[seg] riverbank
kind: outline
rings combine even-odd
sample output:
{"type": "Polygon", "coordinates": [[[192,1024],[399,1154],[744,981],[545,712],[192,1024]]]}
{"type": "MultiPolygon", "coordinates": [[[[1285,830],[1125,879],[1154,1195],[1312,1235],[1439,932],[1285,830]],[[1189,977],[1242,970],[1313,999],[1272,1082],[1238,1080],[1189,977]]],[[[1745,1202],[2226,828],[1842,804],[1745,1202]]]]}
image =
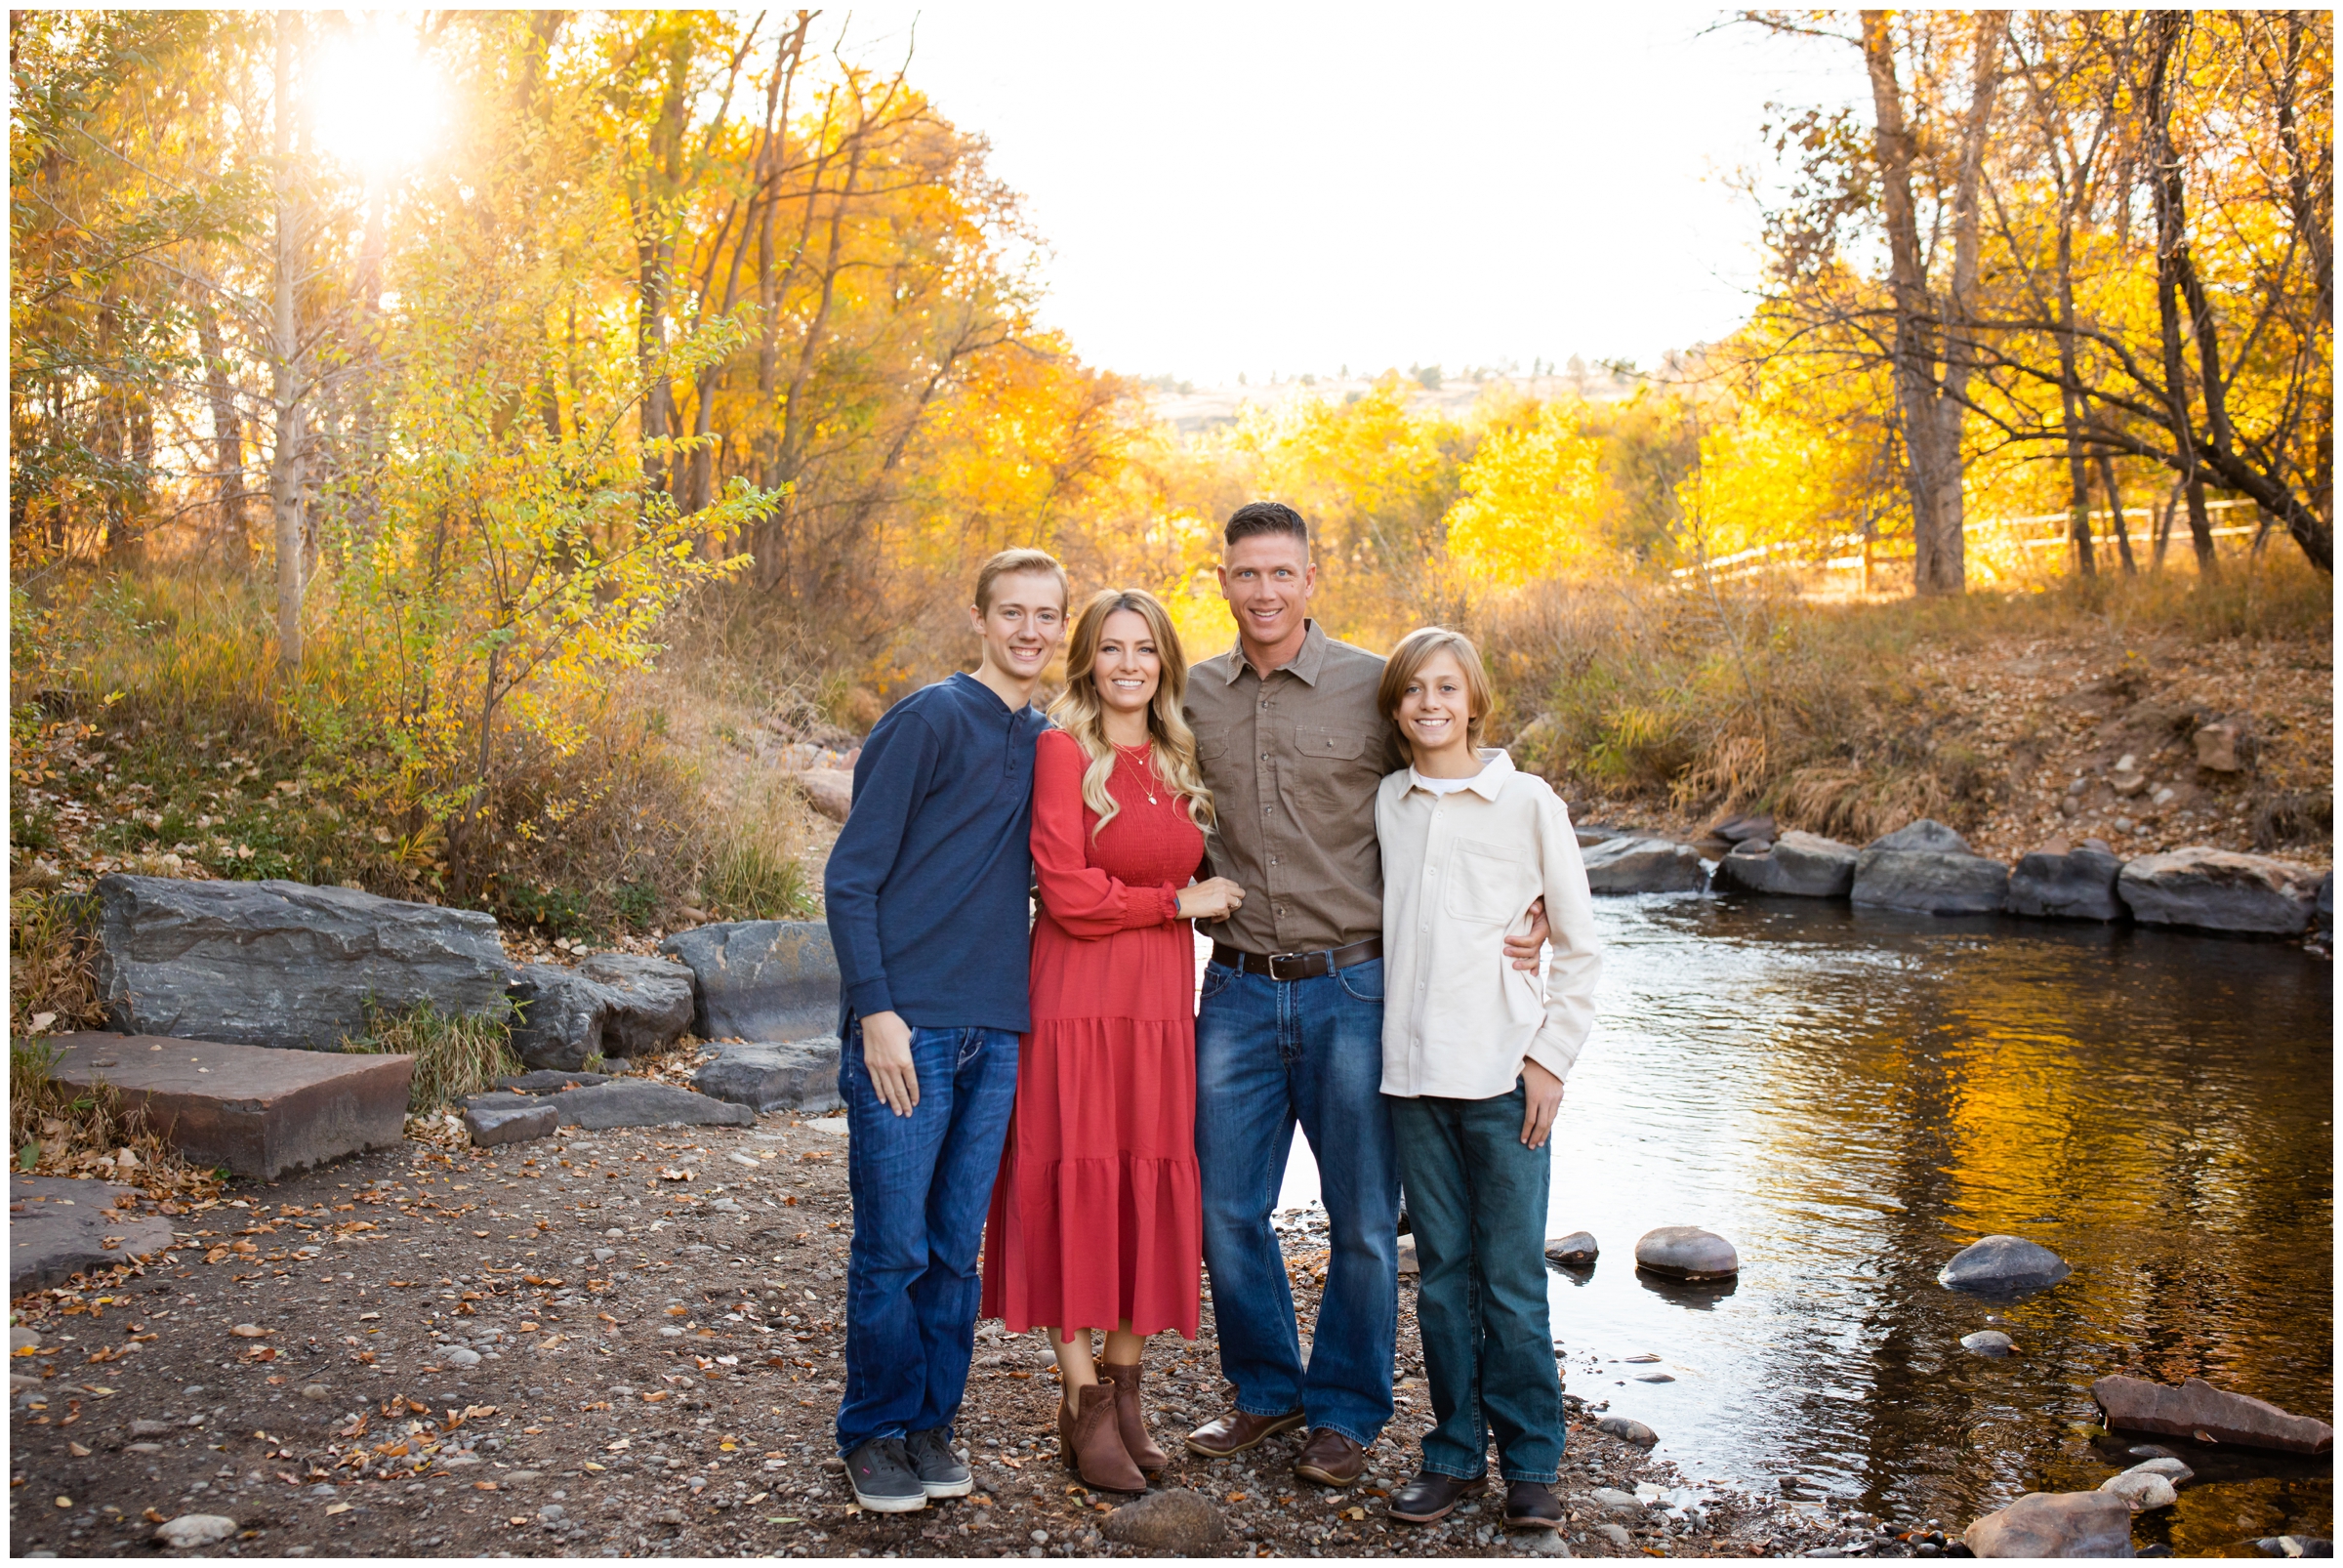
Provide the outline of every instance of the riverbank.
{"type": "MultiPolygon", "coordinates": [[[[12,1363],[11,1539],[16,1553],[107,1556],[146,1550],[159,1522],[214,1514],[235,1526],[207,1555],[1137,1555],[1098,1532],[1120,1498],[1086,1493],[1055,1460],[1053,1373],[1042,1343],[983,1324],[960,1431],[976,1472],[977,1494],[905,1517],[856,1510],[830,1449],[843,1350],[839,1315],[850,1217],[840,1124],[780,1114],[748,1129],[619,1131],[484,1150],[413,1143],[273,1183],[238,1182],[176,1221],[178,1247],[118,1280],[19,1298],[12,1363]]],[[[1236,1463],[1206,1463],[1180,1451],[1176,1434],[1221,1406],[1210,1300],[1195,1344],[1159,1343],[1149,1365],[1159,1436],[1177,1457],[1160,1485],[1206,1498],[1224,1531],[1194,1555],[1511,1555],[1540,1543],[1473,1508],[1424,1529],[1388,1521],[1382,1496],[1413,1470],[1424,1396],[1410,1285],[1401,1291],[1400,1412],[1360,1486],[1337,1492],[1294,1480],[1292,1434],[1236,1463]]],[[[1590,1386],[1574,1412],[1563,1477],[1572,1555],[1785,1555],[1861,1540],[1874,1556],[1908,1551],[1870,1519],[1722,1488],[1607,1510],[1594,1490],[1675,1492],[1686,1480],[1666,1459],[1594,1429],[1603,1401],[1590,1386]]],[[[1303,1223],[1286,1232],[1290,1269],[1305,1326],[1314,1312],[1324,1235],[1303,1223]]]]}

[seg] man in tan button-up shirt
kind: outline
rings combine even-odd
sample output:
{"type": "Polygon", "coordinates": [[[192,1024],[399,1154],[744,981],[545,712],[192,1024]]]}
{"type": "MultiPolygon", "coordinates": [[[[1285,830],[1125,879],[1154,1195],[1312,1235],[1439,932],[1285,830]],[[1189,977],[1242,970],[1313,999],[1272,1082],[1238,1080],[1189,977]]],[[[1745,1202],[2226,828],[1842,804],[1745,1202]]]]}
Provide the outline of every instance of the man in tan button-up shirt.
{"type": "MultiPolygon", "coordinates": [[[[1220,585],[1240,631],[1237,646],[1193,668],[1184,704],[1218,824],[1208,845],[1214,870],[1245,888],[1241,907],[1205,930],[1215,946],[1201,988],[1197,1034],[1197,1132],[1205,1260],[1211,1276],[1223,1373],[1235,1386],[1235,1409],[1190,1433],[1187,1446],[1204,1457],[1226,1458],[1305,1421],[1309,1432],[1295,1472],[1324,1485],[1350,1485],[1364,1470],[1364,1453],[1392,1415],[1399,1182],[1388,1109],[1382,1098],[1382,877],[1374,820],[1381,777],[1403,764],[1394,728],[1376,704],[1383,658],[1328,637],[1306,614],[1315,576],[1303,518],[1282,503],[1252,503],[1227,523],[1220,585]],[[1270,1220],[1296,1123],[1316,1154],[1333,1250],[1305,1372],[1282,1254],[1270,1220]]],[[[1511,953],[1534,961],[1546,933],[1542,911],[1511,953]]]]}

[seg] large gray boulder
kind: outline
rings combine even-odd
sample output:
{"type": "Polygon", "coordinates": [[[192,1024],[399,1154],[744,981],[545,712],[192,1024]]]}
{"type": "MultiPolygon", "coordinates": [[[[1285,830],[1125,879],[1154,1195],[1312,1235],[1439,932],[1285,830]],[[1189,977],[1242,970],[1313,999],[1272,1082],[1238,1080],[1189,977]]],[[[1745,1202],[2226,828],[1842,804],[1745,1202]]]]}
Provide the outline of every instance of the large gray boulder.
{"type": "Polygon", "coordinates": [[[1986,913],[2001,910],[2005,901],[2009,868],[1999,862],[1975,855],[1962,836],[1945,824],[1924,818],[1866,845],[1857,860],[1850,897],[1856,906],[1943,915],[1986,913]]]}
{"type": "Polygon", "coordinates": [[[2128,1558],[2134,1554],[2130,1537],[2133,1510],[2123,1499],[2108,1492],[2028,1493],[2008,1506],[1970,1524],[1962,1540],[1974,1555],[1981,1558],[2128,1558]]]}
{"type": "Polygon", "coordinates": [[[1654,837],[1624,837],[1604,841],[1582,852],[1590,890],[1598,894],[1624,894],[1702,890],[1709,880],[1697,851],[1691,846],[1654,837]]]}
{"type": "Polygon", "coordinates": [[[1739,1265],[1737,1250],[1723,1238],[1701,1227],[1680,1225],[1658,1227],[1639,1238],[1634,1250],[1635,1266],[1670,1277],[1693,1281],[1704,1281],[1736,1275],[1739,1265]]]}
{"type": "Polygon", "coordinates": [[[706,1040],[795,1041],[836,1032],[840,1021],[840,971],[827,925],[817,922],[723,922],[678,932],[660,946],[692,971],[697,1003],[692,1031],[706,1040]]]}
{"type": "Polygon", "coordinates": [[[389,899],[350,889],[284,882],[195,881],[110,874],[98,882],[97,976],[109,1023],[117,1031],[255,1046],[332,1051],[367,1031],[369,1009],[393,1014],[429,1001],[444,1015],[474,1015],[500,1011],[511,971],[493,918],[485,913],[389,899]]]}
{"type": "Polygon", "coordinates": [[[722,1043],[716,1046],[717,1058],[700,1068],[692,1080],[700,1093],[761,1112],[783,1109],[829,1110],[843,1104],[838,1088],[841,1043],[836,1035],[787,1043],[722,1043]]]}
{"type": "Polygon", "coordinates": [[[2079,848],[2049,847],[2023,855],[2009,878],[2007,904],[2012,913],[2033,916],[2098,921],[2118,921],[2129,913],[2116,891],[2122,862],[2105,847],[2087,844],[2079,848]]]}
{"type": "Polygon", "coordinates": [[[2295,862],[2201,846],[2192,846],[2134,859],[2123,866],[2117,888],[2120,896],[2140,923],[2245,933],[2302,935],[2316,915],[2321,873],[2295,862]]]}
{"type": "Polygon", "coordinates": [[[2217,1388],[2199,1379],[2189,1379],[2178,1388],[2119,1374],[2101,1378],[2092,1384],[2092,1394],[2111,1430],[2138,1431],[2201,1440],[2206,1436],[2221,1444],[2302,1454],[2326,1454],[2332,1450],[2333,1429],[2326,1422],[2294,1415],[2262,1400],[2217,1388]]]}
{"type": "Polygon", "coordinates": [[[1854,846],[1793,829],[1767,846],[1763,840],[1745,841],[1719,862],[1715,879],[1718,886],[1755,893],[1809,897],[1845,897],[1851,892],[1859,851],[1854,846]]]}
{"type": "Polygon", "coordinates": [[[512,1034],[514,1052],[529,1067],[575,1072],[593,1057],[621,1057],[657,1052],[675,1042],[692,1022],[694,1002],[690,971],[680,965],[618,952],[592,955],[575,970],[535,963],[515,970],[509,994],[517,1013],[512,1034]]]}
{"type": "Polygon", "coordinates": [[[2060,1282],[2072,1272],[2071,1266],[2050,1250],[2027,1239],[2008,1235],[1990,1235],[1961,1250],[1938,1272],[1939,1283],[1947,1288],[1988,1291],[2015,1291],[2043,1288],[2060,1282]]]}

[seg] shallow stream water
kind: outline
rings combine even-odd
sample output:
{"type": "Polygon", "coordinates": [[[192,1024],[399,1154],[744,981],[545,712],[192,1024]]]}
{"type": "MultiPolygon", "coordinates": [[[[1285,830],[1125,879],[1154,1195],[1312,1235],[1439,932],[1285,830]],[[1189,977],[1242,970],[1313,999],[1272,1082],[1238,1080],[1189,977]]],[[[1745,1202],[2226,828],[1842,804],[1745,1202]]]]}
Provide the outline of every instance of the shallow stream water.
{"type": "MultiPolygon", "coordinates": [[[[1608,951],[1597,1031],[1573,1074],[1558,1128],[1548,1235],[1590,1229],[1603,1251],[1589,1273],[1549,1272],[1554,1324],[1572,1392],[1650,1424],[1686,1476],[1952,1530],[2030,1490],[2081,1490],[2136,1460],[2096,1425],[2090,1382],[2117,1370],[2176,1382],[2190,1376],[2332,1421],[2332,1029],[2330,966],[2295,947],[2093,925],[1859,914],[1839,903],[1674,896],[1597,901],[1608,951]],[[1958,1248],[1991,1232],[2021,1235],[2052,1248],[2075,1267],[2063,1284],[2013,1301],[1946,1291],[1934,1274],[1958,1248]],[[1729,1286],[1672,1286],[1633,1268],[1636,1237],[1675,1222],[1707,1226],[1737,1245],[1743,1268],[1729,1286]],[[1987,1326],[2008,1332],[2019,1353],[1996,1360],[1963,1350],[1960,1337],[1987,1326]]],[[[2161,1440],[2199,1471],[2177,1507],[2142,1517],[2135,1538],[2188,1554],[2245,1550],[2256,1536],[2332,1534],[2332,1459],[2298,1460],[2161,1440]]],[[[1282,1203],[1314,1203],[1317,1173],[1298,1137],[1282,1203]]]]}

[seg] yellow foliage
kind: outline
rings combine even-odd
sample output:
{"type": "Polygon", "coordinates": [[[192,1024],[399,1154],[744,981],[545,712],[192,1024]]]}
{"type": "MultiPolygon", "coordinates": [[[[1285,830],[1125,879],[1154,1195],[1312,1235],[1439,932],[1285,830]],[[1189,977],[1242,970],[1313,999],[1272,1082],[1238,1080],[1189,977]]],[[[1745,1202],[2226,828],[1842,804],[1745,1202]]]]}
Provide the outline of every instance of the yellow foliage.
{"type": "Polygon", "coordinates": [[[1446,517],[1448,551],[1476,584],[1486,588],[1513,588],[1544,576],[1579,573],[1595,562],[1599,546],[1595,525],[1603,502],[1602,440],[1584,431],[1583,404],[1559,401],[1542,404],[1527,429],[1491,431],[1459,477],[1462,494],[1446,517]]]}

